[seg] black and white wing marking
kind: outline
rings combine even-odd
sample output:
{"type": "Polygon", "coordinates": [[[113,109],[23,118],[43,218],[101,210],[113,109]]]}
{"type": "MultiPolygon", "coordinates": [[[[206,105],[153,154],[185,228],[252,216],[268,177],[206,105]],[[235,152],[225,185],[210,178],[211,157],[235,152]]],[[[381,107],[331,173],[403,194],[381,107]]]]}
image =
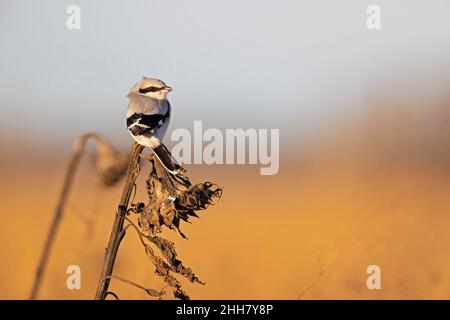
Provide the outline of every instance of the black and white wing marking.
{"type": "Polygon", "coordinates": [[[134,113],[134,114],[127,118],[127,126],[131,133],[135,136],[142,135],[151,132],[156,129],[162,126],[164,116],[160,114],[147,115],[143,114],[134,113]]]}
{"type": "Polygon", "coordinates": [[[155,129],[160,128],[163,124],[170,116],[170,104],[168,104],[167,110],[165,114],[151,114],[135,113],[131,115],[131,116],[127,118],[127,127],[130,132],[135,136],[144,135],[144,134],[153,133],[155,129]]]}

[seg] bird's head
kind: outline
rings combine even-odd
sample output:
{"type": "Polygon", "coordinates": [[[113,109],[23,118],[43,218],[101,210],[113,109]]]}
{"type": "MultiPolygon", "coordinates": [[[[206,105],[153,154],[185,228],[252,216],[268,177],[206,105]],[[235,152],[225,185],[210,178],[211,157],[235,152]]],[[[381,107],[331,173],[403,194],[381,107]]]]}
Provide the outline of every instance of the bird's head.
{"type": "Polygon", "coordinates": [[[140,81],[134,86],[130,89],[129,93],[136,93],[144,96],[149,97],[160,100],[163,100],[167,98],[167,93],[173,90],[171,87],[166,85],[163,81],[153,78],[142,77],[140,81]]]}

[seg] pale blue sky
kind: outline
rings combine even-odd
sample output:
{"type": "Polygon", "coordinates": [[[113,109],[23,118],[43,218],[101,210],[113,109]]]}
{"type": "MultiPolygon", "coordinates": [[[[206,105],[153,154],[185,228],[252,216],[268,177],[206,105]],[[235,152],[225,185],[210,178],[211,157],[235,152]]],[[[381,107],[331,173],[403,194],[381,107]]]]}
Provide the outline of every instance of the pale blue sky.
{"type": "Polygon", "coordinates": [[[382,87],[397,88],[407,95],[430,89],[437,94],[448,91],[448,85],[442,82],[450,73],[450,2],[446,0],[399,0],[367,1],[356,0],[276,1],[216,1],[204,0],[182,1],[110,1],[102,0],[64,1],[2,0],[0,6],[0,105],[3,115],[0,119],[0,132],[5,140],[17,135],[22,138],[31,133],[37,143],[47,145],[71,143],[74,137],[81,132],[96,130],[123,145],[129,141],[123,119],[127,101],[125,96],[129,88],[143,75],[159,77],[175,88],[170,99],[174,108],[171,129],[182,127],[191,128],[194,120],[203,120],[205,127],[233,128],[237,127],[280,128],[281,142],[308,139],[331,121],[358,114],[382,87]],[[371,4],[380,5],[382,12],[382,30],[369,32],[366,27],[366,8],[371,4]],[[69,31],[66,27],[66,9],[71,3],[81,6],[81,31],[69,31]]]}

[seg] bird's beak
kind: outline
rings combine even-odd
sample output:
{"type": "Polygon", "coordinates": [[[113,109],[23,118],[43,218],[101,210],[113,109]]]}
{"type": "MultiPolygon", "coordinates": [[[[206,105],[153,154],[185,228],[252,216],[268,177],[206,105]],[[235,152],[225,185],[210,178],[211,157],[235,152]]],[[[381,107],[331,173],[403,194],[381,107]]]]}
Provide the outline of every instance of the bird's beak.
{"type": "Polygon", "coordinates": [[[162,90],[165,92],[171,92],[173,90],[172,87],[168,86],[165,86],[162,90]]]}

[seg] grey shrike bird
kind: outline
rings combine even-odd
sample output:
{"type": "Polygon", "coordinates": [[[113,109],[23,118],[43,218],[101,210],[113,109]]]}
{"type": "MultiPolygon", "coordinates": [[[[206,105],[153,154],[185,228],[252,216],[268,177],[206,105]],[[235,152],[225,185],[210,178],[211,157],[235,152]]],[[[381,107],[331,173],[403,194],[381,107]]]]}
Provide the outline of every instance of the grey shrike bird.
{"type": "Polygon", "coordinates": [[[172,91],[171,87],[166,85],[163,81],[157,79],[144,77],[134,86],[130,90],[128,95],[129,101],[127,113],[127,128],[134,140],[141,145],[150,147],[163,165],[171,174],[176,175],[181,174],[180,166],[178,165],[162,142],[162,140],[168,127],[170,120],[171,107],[167,97],[168,92],[172,91]]]}

